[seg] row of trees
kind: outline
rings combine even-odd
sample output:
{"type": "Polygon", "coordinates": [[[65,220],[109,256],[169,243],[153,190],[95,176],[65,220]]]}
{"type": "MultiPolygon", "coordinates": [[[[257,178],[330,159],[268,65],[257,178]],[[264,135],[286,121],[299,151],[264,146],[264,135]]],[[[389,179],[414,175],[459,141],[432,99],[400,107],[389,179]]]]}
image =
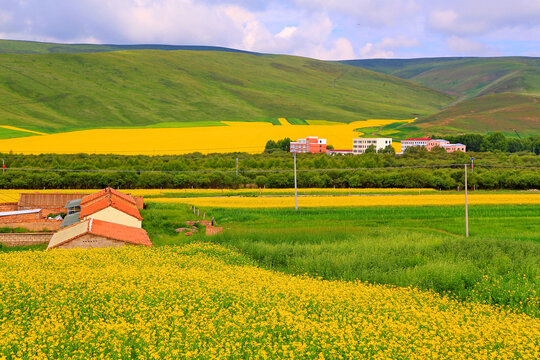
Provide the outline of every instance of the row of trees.
{"type": "Polygon", "coordinates": [[[521,152],[531,152],[536,154],[540,154],[540,136],[532,136],[524,138],[507,138],[502,132],[497,132],[487,135],[471,134],[452,136],[439,137],[434,135],[433,138],[443,138],[450,141],[452,143],[461,143],[466,145],[468,151],[481,152],[490,152],[497,151],[514,153],[521,152]]]}
{"type": "MultiPolygon", "coordinates": [[[[101,188],[107,186],[123,188],[215,188],[260,187],[280,188],[293,186],[293,160],[290,153],[277,149],[270,154],[192,154],[177,156],[134,156],[77,154],[73,155],[30,155],[0,154],[6,161],[6,173],[0,176],[0,188],[23,188],[32,189],[55,188],[101,188]],[[236,176],[236,158],[239,158],[239,174],[236,176]]],[[[437,151],[428,152],[423,148],[414,148],[401,156],[384,153],[371,153],[355,156],[329,156],[325,154],[297,154],[300,187],[396,187],[411,188],[420,186],[447,189],[452,189],[462,185],[463,167],[435,169],[437,166],[470,163],[470,156],[474,157],[477,168],[471,178],[471,184],[485,189],[498,188],[519,189],[540,188],[540,156],[526,152],[510,154],[501,152],[469,153],[437,151]],[[416,166],[436,166],[431,168],[409,169],[416,166]],[[505,168],[485,167],[481,165],[501,166],[505,168]],[[354,171],[344,169],[360,169],[354,171]]]]}
{"type": "MultiPolygon", "coordinates": [[[[10,171],[0,177],[0,188],[15,189],[53,189],[58,188],[87,189],[102,188],[108,186],[119,188],[241,188],[249,187],[288,188],[294,187],[292,171],[269,173],[254,172],[236,175],[232,172],[190,173],[166,173],[160,172],[140,173],[110,172],[106,173],[94,172],[90,173],[80,172],[42,172],[10,171]]],[[[334,187],[347,188],[416,188],[455,189],[459,186],[463,189],[464,177],[463,167],[435,169],[428,168],[414,169],[372,169],[348,171],[344,170],[298,172],[298,187],[330,188],[334,187]]],[[[482,189],[523,189],[540,188],[540,172],[536,169],[490,169],[477,167],[469,178],[469,185],[482,189]]],[[[0,202],[7,201],[0,198],[0,202]]]]}

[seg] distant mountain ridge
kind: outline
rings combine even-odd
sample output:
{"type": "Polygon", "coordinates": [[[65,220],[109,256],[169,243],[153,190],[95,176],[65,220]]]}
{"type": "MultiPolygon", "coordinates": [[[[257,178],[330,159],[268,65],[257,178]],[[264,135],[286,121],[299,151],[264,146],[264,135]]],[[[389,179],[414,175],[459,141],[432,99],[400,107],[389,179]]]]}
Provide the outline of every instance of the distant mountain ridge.
{"type": "Polygon", "coordinates": [[[196,51],[215,51],[239,53],[258,55],[259,53],[218,46],[182,45],[148,44],[126,45],[104,44],[64,44],[43,42],[8,40],[0,40],[0,53],[21,54],[56,53],[89,53],[134,50],[152,50],[175,51],[181,50],[196,51]]]}

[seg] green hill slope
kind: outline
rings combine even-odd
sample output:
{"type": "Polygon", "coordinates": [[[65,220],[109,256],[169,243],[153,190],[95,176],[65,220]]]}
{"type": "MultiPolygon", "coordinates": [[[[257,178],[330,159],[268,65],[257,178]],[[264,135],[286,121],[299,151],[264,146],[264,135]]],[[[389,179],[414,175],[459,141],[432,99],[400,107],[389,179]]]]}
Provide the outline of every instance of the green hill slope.
{"type": "Polygon", "coordinates": [[[509,92],[535,94],[540,94],[540,58],[516,57],[502,57],[498,58],[444,58],[422,59],[382,59],[345,61],[344,63],[395,76],[413,81],[431,88],[439,90],[457,96],[462,100],[493,93],[509,92]]]}
{"type": "Polygon", "coordinates": [[[529,95],[510,93],[497,93],[478,97],[458,103],[438,113],[422,119],[413,124],[420,130],[425,133],[450,134],[463,133],[484,133],[494,131],[500,131],[514,136],[513,128],[523,135],[540,134],[540,97],[529,95]]]}
{"type": "Polygon", "coordinates": [[[413,113],[425,116],[438,112],[441,108],[453,101],[452,97],[406,80],[344,65],[291,56],[259,56],[226,52],[164,51],[139,50],[77,54],[0,54],[0,123],[48,132],[82,128],[124,126],[142,126],[167,122],[186,122],[228,120],[253,120],[283,117],[306,119],[321,119],[347,122],[371,118],[411,118],[413,113]]]}

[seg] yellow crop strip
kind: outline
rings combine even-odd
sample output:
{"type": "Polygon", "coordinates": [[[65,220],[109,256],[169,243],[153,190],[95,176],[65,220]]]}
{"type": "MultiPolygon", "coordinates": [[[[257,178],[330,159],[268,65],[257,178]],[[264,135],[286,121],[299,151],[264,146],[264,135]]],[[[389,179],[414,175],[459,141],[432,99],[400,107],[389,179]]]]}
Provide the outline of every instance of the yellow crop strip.
{"type": "Polygon", "coordinates": [[[536,358],[540,350],[540,320],[482,304],[460,302],[428,292],[407,288],[398,288],[354,282],[332,281],[282,274],[254,266],[238,253],[217,245],[192,244],[187,246],[151,248],[131,247],[116,249],[33,251],[0,254],[0,359],[19,359],[184,359],[188,358],[229,359],[428,359],[485,359],[536,358]]]}
{"type": "Polygon", "coordinates": [[[39,132],[25,129],[11,126],[4,125],[0,125],[0,128],[4,128],[6,129],[18,131],[22,132],[26,132],[35,134],[40,135],[48,135],[45,133],[39,132]]]}
{"type": "Polygon", "coordinates": [[[37,137],[6,139],[0,140],[0,147],[5,152],[10,152],[28,154],[51,153],[72,153],[77,152],[103,154],[111,153],[128,155],[145,154],[151,155],[182,154],[195,152],[208,153],[224,153],[238,151],[252,153],[259,153],[263,151],[267,140],[278,140],[288,137],[292,139],[304,138],[308,136],[316,136],[327,139],[327,143],[338,149],[352,149],[352,139],[363,134],[354,130],[359,128],[381,126],[397,122],[408,122],[412,120],[373,120],[359,121],[348,124],[328,125],[291,125],[284,118],[280,118],[281,125],[274,125],[262,122],[223,122],[226,126],[172,128],[116,129],[98,129],[46,135],[37,137]]]}
{"type": "MultiPolygon", "coordinates": [[[[374,206],[390,206],[459,205],[464,204],[464,195],[458,194],[445,194],[441,195],[404,195],[326,196],[302,196],[298,198],[298,206],[303,207],[351,207],[374,206]]],[[[188,198],[158,198],[148,199],[147,202],[170,203],[183,203],[203,207],[246,208],[281,208],[294,207],[294,196],[283,196],[281,197],[242,197],[188,198]]],[[[536,194],[469,194],[469,204],[483,204],[487,205],[508,204],[540,204],[540,195],[536,194]]]]}

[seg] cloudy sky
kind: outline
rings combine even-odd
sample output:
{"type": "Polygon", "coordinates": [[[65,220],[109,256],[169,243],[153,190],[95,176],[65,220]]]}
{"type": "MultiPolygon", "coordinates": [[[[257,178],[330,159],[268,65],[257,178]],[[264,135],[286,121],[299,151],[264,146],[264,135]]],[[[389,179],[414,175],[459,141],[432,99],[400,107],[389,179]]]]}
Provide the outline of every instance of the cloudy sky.
{"type": "Polygon", "coordinates": [[[131,44],[151,43],[185,45],[216,45],[261,52],[298,55],[322,59],[384,58],[398,58],[471,55],[478,56],[521,55],[540,56],[540,0],[280,0],[258,1],[252,0],[0,0],[0,38],[71,43],[98,43],[131,44]]]}

